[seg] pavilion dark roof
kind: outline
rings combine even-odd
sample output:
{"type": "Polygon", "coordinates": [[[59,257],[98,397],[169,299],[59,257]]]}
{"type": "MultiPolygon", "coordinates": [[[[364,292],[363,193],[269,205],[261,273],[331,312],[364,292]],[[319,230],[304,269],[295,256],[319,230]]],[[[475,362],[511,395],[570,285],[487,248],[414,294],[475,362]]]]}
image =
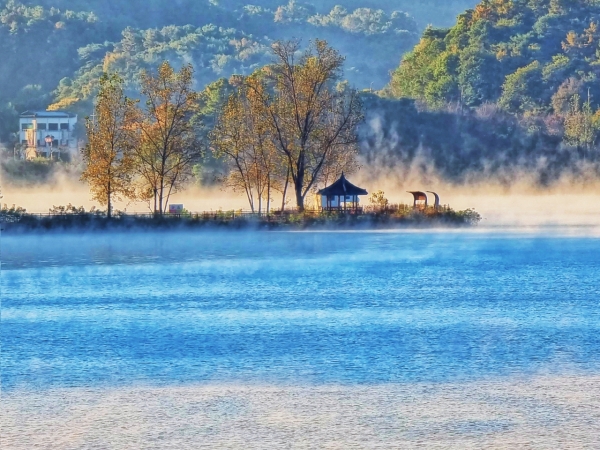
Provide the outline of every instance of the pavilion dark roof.
{"type": "Polygon", "coordinates": [[[323,195],[329,196],[360,195],[368,195],[368,193],[365,189],[358,187],[347,181],[343,173],[342,173],[341,177],[335,182],[329,186],[325,188],[318,191],[318,194],[323,195]]]}

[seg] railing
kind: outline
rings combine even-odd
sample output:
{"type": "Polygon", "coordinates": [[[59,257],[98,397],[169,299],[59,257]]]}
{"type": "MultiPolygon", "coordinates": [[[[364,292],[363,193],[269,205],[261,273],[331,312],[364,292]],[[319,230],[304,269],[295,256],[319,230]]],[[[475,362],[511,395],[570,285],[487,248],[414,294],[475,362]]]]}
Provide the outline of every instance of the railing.
{"type": "MultiPolygon", "coordinates": [[[[324,212],[320,210],[306,210],[300,213],[296,210],[272,211],[268,213],[264,212],[259,213],[250,211],[238,210],[230,210],[228,211],[219,210],[215,211],[190,212],[178,213],[171,213],[165,212],[161,215],[160,213],[138,213],[116,212],[112,213],[112,218],[117,219],[137,218],[144,219],[172,219],[191,218],[195,219],[208,218],[222,218],[226,219],[249,218],[283,217],[300,214],[310,216],[317,216],[324,212]]],[[[40,218],[55,218],[78,217],[95,217],[106,218],[106,211],[87,211],[85,212],[60,212],[38,213],[23,213],[19,215],[40,218]]]]}
{"type": "MultiPolygon", "coordinates": [[[[119,221],[152,220],[183,220],[224,222],[237,221],[248,221],[281,223],[322,218],[371,216],[378,215],[406,215],[416,212],[426,215],[444,214],[453,210],[447,205],[440,206],[436,208],[431,206],[415,208],[411,205],[389,205],[383,208],[372,206],[345,209],[329,208],[305,210],[301,212],[296,209],[276,210],[268,213],[264,212],[259,213],[245,210],[186,212],[178,214],[165,213],[161,215],[157,213],[127,213],[118,211],[112,214],[111,220],[119,221]]],[[[58,221],[76,221],[103,220],[107,219],[106,212],[94,210],[90,211],[73,211],[38,213],[29,213],[21,211],[3,210],[0,214],[0,222],[7,223],[13,223],[22,221],[22,219],[43,221],[47,220],[58,221]]]]}

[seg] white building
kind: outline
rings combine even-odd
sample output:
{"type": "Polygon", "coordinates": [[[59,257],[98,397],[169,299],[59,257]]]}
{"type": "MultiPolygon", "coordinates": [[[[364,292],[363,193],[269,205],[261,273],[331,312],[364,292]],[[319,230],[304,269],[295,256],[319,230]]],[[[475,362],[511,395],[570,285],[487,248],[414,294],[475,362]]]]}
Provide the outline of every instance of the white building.
{"type": "Polygon", "coordinates": [[[32,159],[36,157],[60,158],[61,153],[75,152],[77,148],[77,140],[73,136],[74,127],[77,122],[77,115],[66,112],[56,111],[26,111],[20,115],[19,134],[19,139],[20,143],[26,146],[25,155],[25,159],[32,159]]]}

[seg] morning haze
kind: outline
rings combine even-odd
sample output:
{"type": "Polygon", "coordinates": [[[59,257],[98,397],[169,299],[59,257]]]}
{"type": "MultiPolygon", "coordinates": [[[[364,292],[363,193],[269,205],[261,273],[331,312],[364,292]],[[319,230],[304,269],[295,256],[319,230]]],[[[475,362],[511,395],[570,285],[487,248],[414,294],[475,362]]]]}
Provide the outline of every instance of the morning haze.
{"type": "MultiPolygon", "coordinates": [[[[561,6],[560,2],[521,2],[474,7],[476,2],[346,2],[341,8],[333,2],[302,3],[216,1],[206,2],[144,2],[144,15],[135,2],[3,2],[1,33],[5,33],[2,78],[0,139],[3,143],[2,177],[5,202],[17,204],[33,212],[46,212],[46,206],[30,202],[25,194],[20,205],[17,193],[44,185],[43,196],[54,190],[58,179],[75,191],[73,200],[56,197],[55,204],[75,203],[92,207],[79,180],[83,170],[79,149],[88,141],[84,117],[91,116],[103,71],[122,77],[126,96],[141,100],[140,72],[153,72],[167,59],[176,70],[188,63],[193,69],[193,87],[199,92],[199,148],[201,152],[185,180],[187,192],[222,186],[230,168],[208,139],[225,99],[237,88],[235,75],[251,75],[273,61],[270,45],[277,40],[299,38],[305,47],[311,39],[322,38],[344,58],[343,71],[331,78],[337,82],[347,80],[360,96],[364,121],[356,129],[358,141],[355,174],[374,191],[384,189],[392,202],[411,202],[402,192],[415,189],[442,189],[451,196],[451,187],[478,186],[473,194],[481,196],[487,183],[504,186],[507,193],[527,179],[528,191],[544,193],[570,182],[595,201],[593,187],[597,175],[595,113],[599,94],[593,81],[594,58],[591,53],[595,5],[583,2],[561,6]],[[18,117],[25,110],[35,111],[48,109],[77,114],[78,120],[69,138],[68,162],[53,163],[38,157],[37,151],[27,156],[18,117]]],[[[114,199],[120,209],[146,211],[154,205],[114,199]]],[[[248,208],[242,192],[239,200],[216,206],[224,208],[248,208]]],[[[206,198],[204,204],[194,203],[197,210],[215,208],[215,202],[206,198]]],[[[484,197],[467,207],[482,207],[484,197]]],[[[237,192],[229,191],[220,196],[235,197],[237,192]]]]}
{"type": "Polygon", "coordinates": [[[271,448],[415,449],[600,448],[600,313],[598,307],[600,271],[600,0],[0,0],[0,239],[1,449],[271,448]]]}

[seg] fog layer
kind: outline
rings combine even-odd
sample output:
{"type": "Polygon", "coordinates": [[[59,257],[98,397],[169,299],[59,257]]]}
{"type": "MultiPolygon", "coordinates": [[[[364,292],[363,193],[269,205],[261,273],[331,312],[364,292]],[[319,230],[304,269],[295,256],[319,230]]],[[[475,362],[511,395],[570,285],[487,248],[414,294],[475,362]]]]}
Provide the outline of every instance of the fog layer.
{"type": "MultiPolygon", "coordinates": [[[[390,203],[412,204],[412,195],[407,192],[412,190],[435,191],[440,195],[442,204],[458,210],[473,208],[483,216],[482,227],[512,226],[600,226],[600,182],[584,185],[567,179],[551,188],[534,187],[526,181],[509,186],[496,182],[482,182],[461,186],[452,185],[431,174],[424,176],[410,175],[404,179],[390,174],[384,176],[364,167],[349,178],[352,182],[366,189],[370,193],[383,189],[390,203]]],[[[75,180],[62,178],[51,184],[28,187],[19,187],[8,185],[2,187],[3,203],[20,205],[32,213],[47,213],[52,206],[67,205],[83,206],[88,210],[98,204],[91,200],[86,185],[75,180]]],[[[187,210],[193,212],[224,210],[248,210],[247,201],[244,196],[226,191],[217,186],[212,188],[191,187],[185,191],[172,196],[171,203],[183,203],[187,210]]],[[[147,213],[151,211],[148,204],[143,202],[116,202],[115,209],[132,213],[147,213]]],[[[272,199],[278,209],[281,204],[281,195],[276,193],[272,199]]],[[[286,207],[293,207],[293,199],[289,195],[286,207]]],[[[363,205],[369,205],[368,196],[360,198],[363,205]]],[[[434,202],[431,194],[429,201],[434,202]]]]}

